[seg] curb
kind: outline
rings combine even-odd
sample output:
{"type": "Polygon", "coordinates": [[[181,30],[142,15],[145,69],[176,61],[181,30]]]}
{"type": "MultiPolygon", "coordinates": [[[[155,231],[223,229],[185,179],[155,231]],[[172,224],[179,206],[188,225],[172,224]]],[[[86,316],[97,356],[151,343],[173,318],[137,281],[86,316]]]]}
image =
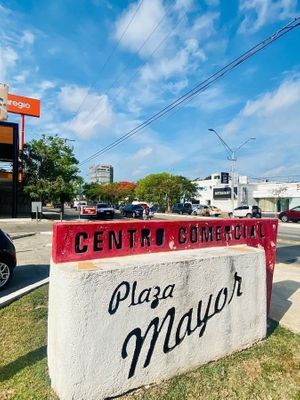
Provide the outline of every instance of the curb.
{"type": "Polygon", "coordinates": [[[2,308],[8,305],[34,290],[39,287],[49,283],[49,278],[46,278],[42,280],[30,285],[16,291],[1,298],[0,299],[0,308],[2,308]]]}
{"type": "Polygon", "coordinates": [[[154,216],[171,216],[183,218],[203,219],[214,219],[212,220],[219,218],[217,217],[206,216],[194,215],[181,214],[173,213],[155,213],[154,216]]]}
{"type": "Polygon", "coordinates": [[[32,236],[36,235],[36,232],[23,232],[25,233],[16,234],[18,233],[13,233],[9,235],[13,240],[26,237],[32,236]]]}
{"type": "Polygon", "coordinates": [[[293,222],[289,223],[289,222],[287,223],[279,222],[279,226],[284,226],[290,228],[296,229],[300,229],[300,223],[291,223],[293,222]]]}

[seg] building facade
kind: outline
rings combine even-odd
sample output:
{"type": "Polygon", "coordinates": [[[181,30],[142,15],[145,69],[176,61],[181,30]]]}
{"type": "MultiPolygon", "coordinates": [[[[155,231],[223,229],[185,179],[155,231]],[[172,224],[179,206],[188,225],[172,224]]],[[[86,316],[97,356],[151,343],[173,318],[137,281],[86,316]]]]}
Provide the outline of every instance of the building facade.
{"type": "Polygon", "coordinates": [[[104,164],[99,164],[97,165],[93,165],[89,167],[89,182],[92,183],[108,184],[113,182],[113,166],[104,164]]]}
{"type": "MultiPolygon", "coordinates": [[[[261,208],[263,212],[278,212],[298,206],[300,206],[300,182],[251,182],[247,176],[239,176],[235,182],[234,207],[242,205],[257,205],[261,208]]],[[[230,212],[232,207],[231,198],[231,178],[228,173],[229,177],[225,184],[221,178],[223,173],[214,173],[203,179],[198,178],[194,182],[198,188],[198,195],[194,198],[204,205],[213,205],[225,212],[230,212]]]]}
{"type": "MultiPolygon", "coordinates": [[[[231,211],[232,204],[231,199],[231,176],[227,173],[221,172],[213,173],[203,179],[199,178],[194,181],[198,189],[198,195],[194,198],[197,200],[203,205],[211,205],[215,206],[219,208],[223,211],[227,212],[231,211]]],[[[234,203],[236,208],[238,204],[237,191],[237,187],[235,183],[234,203]]]]}

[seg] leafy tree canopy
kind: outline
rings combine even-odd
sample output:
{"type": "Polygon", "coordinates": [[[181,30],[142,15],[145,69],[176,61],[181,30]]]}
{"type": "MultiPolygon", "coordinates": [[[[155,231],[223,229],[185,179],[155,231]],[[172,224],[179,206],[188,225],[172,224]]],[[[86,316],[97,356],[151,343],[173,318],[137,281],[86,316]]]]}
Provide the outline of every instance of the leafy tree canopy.
{"type": "Polygon", "coordinates": [[[170,211],[172,204],[179,201],[183,198],[187,200],[193,197],[197,192],[196,186],[188,179],[182,176],[178,176],[163,172],[164,173],[151,174],[140,180],[136,189],[136,195],[139,199],[157,204],[163,207],[167,207],[168,211],[170,211]]]}
{"type": "Polygon", "coordinates": [[[135,195],[134,193],[136,186],[136,184],[132,182],[123,181],[121,182],[116,182],[103,185],[96,183],[86,183],[83,187],[83,193],[88,200],[97,201],[107,201],[116,204],[121,201],[129,201],[133,200],[135,195]]]}
{"type": "Polygon", "coordinates": [[[79,175],[78,161],[73,154],[73,149],[66,145],[65,140],[55,136],[47,136],[43,135],[40,139],[35,139],[25,145],[21,156],[23,163],[24,176],[23,181],[24,191],[29,194],[32,199],[38,199],[44,201],[60,201],[62,205],[64,202],[72,200],[78,192],[78,186],[82,183],[82,179],[79,175]]]}

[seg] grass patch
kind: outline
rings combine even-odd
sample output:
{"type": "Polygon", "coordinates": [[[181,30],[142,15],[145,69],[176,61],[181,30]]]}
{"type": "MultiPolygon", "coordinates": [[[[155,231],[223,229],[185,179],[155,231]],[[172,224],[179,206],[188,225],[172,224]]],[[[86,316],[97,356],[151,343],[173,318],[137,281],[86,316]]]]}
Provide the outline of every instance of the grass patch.
{"type": "MultiPolygon", "coordinates": [[[[204,366],[188,373],[150,387],[141,389],[118,398],[122,400],[199,400],[203,399],[212,400],[228,399],[233,400],[265,399],[272,400],[292,399],[300,400],[300,335],[294,334],[287,330],[272,324],[268,338],[262,342],[248,349],[204,366]]],[[[0,400],[21,399],[44,400],[57,400],[55,394],[51,391],[47,368],[46,344],[48,287],[45,285],[0,311],[0,400]]]]}

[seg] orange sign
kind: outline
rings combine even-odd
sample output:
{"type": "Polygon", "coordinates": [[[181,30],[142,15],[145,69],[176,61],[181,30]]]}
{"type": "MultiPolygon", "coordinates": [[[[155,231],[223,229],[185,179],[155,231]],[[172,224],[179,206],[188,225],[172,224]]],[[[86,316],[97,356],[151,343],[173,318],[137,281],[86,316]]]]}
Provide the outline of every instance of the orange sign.
{"type": "Polygon", "coordinates": [[[35,117],[40,117],[40,100],[32,98],[20,96],[8,93],[7,108],[8,112],[20,114],[27,115],[35,117]]]}

